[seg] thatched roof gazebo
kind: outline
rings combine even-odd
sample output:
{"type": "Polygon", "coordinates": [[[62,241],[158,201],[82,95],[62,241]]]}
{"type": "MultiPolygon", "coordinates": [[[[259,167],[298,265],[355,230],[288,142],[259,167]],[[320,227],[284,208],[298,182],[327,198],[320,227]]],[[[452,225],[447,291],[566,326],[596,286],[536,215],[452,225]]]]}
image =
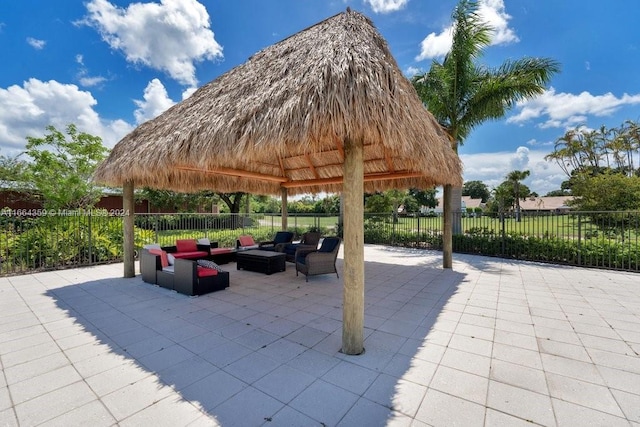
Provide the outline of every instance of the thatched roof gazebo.
{"type": "MultiPolygon", "coordinates": [[[[399,188],[430,188],[436,185],[461,185],[461,163],[449,144],[447,136],[422,104],[410,82],[405,78],[391,54],[385,41],[365,15],[348,10],[333,16],[255,54],[247,61],[200,88],[189,98],[175,105],[156,118],[141,125],[121,140],[97,170],[95,179],[105,184],[124,187],[125,203],[133,213],[133,185],[184,191],[207,189],[223,192],[241,191],[257,194],[281,194],[286,207],[286,195],[319,192],[343,192],[344,202],[344,307],[343,352],[358,355],[363,349],[364,287],[363,192],[399,188]]],[[[133,218],[125,216],[125,276],[133,277],[133,218]]]]}

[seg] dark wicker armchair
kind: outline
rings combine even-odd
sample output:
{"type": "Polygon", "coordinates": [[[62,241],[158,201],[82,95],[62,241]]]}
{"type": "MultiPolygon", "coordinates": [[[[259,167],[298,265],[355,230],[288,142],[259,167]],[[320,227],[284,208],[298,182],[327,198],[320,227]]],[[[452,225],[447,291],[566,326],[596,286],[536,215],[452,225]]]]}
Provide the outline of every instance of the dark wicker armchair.
{"type": "Polygon", "coordinates": [[[295,254],[297,249],[300,248],[315,250],[318,248],[318,244],[322,235],[318,232],[307,232],[303,233],[301,241],[298,243],[288,243],[282,246],[281,252],[284,252],[286,255],[286,260],[290,262],[295,262],[295,254]]]}
{"type": "Polygon", "coordinates": [[[297,249],[295,256],[296,271],[296,275],[300,272],[305,274],[307,282],[309,276],[322,274],[335,273],[339,277],[336,267],[336,260],[338,252],[340,248],[341,240],[339,237],[325,237],[319,249],[301,247],[297,249]]]}
{"type": "Polygon", "coordinates": [[[259,250],[265,250],[283,252],[283,249],[286,244],[291,243],[294,237],[294,233],[287,231],[278,231],[274,237],[272,241],[264,241],[259,243],[259,250]]]}

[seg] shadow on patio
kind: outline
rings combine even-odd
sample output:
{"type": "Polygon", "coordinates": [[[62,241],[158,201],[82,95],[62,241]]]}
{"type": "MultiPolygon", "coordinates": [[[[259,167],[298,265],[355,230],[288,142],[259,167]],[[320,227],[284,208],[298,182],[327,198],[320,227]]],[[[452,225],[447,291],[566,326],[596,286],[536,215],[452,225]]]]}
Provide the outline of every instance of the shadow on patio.
{"type": "MultiPolygon", "coordinates": [[[[392,420],[409,423],[414,419],[447,345],[467,347],[474,338],[450,340],[460,315],[446,311],[449,300],[464,280],[466,274],[434,267],[442,260],[437,252],[401,250],[386,247],[369,247],[366,252],[365,329],[365,355],[349,357],[340,353],[342,317],[342,282],[333,275],[316,276],[305,283],[303,276],[297,277],[290,263],[286,272],[269,276],[236,270],[233,263],[225,266],[231,273],[231,285],[229,289],[193,299],[143,282],[138,275],[135,279],[109,278],[81,282],[46,291],[84,333],[57,337],[58,344],[116,421],[133,424],[152,421],[177,425],[217,423],[224,425],[385,425],[392,420]]],[[[342,256],[337,269],[342,272],[342,256]]]]}

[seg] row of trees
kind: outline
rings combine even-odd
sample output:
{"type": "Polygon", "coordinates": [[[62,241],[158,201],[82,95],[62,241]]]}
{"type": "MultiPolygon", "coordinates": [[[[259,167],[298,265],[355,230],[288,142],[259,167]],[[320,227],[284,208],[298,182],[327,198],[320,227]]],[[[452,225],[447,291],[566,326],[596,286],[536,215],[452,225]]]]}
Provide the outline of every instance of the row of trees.
{"type": "Polygon", "coordinates": [[[633,121],[626,121],[620,126],[609,129],[603,126],[595,130],[579,127],[568,131],[556,141],[553,152],[546,156],[546,160],[556,162],[566,174],[567,178],[561,185],[561,190],[552,194],[570,194],[576,197],[570,204],[576,209],[584,211],[640,210],[640,170],[637,159],[640,154],[640,125],[633,121]]]}

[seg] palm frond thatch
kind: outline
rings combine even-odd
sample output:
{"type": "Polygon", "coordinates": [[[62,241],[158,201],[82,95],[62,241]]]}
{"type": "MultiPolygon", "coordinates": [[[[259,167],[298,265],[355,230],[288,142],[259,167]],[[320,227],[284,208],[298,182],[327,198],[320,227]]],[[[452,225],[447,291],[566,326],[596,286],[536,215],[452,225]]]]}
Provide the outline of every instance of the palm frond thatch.
{"type": "Polygon", "coordinates": [[[392,188],[426,188],[441,184],[461,185],[461,165],[443,130],[425,109],[410,82],[403,76],[386,43],[368,18],[348,9],[255,54],[246,62],[198,89],[192,96],[175,105],[156,118],[141,125],[121,140],[97,170],[95,180],[117,187],[131,180],[138,186],[188,191],[207,189],[223,192],[243,191],[258,194],[279,194],[283,186],[291,194],[342,191],[343,159],[343,141],[361,139],[364,143],[365,191],[374,191],[392,188]]]}

